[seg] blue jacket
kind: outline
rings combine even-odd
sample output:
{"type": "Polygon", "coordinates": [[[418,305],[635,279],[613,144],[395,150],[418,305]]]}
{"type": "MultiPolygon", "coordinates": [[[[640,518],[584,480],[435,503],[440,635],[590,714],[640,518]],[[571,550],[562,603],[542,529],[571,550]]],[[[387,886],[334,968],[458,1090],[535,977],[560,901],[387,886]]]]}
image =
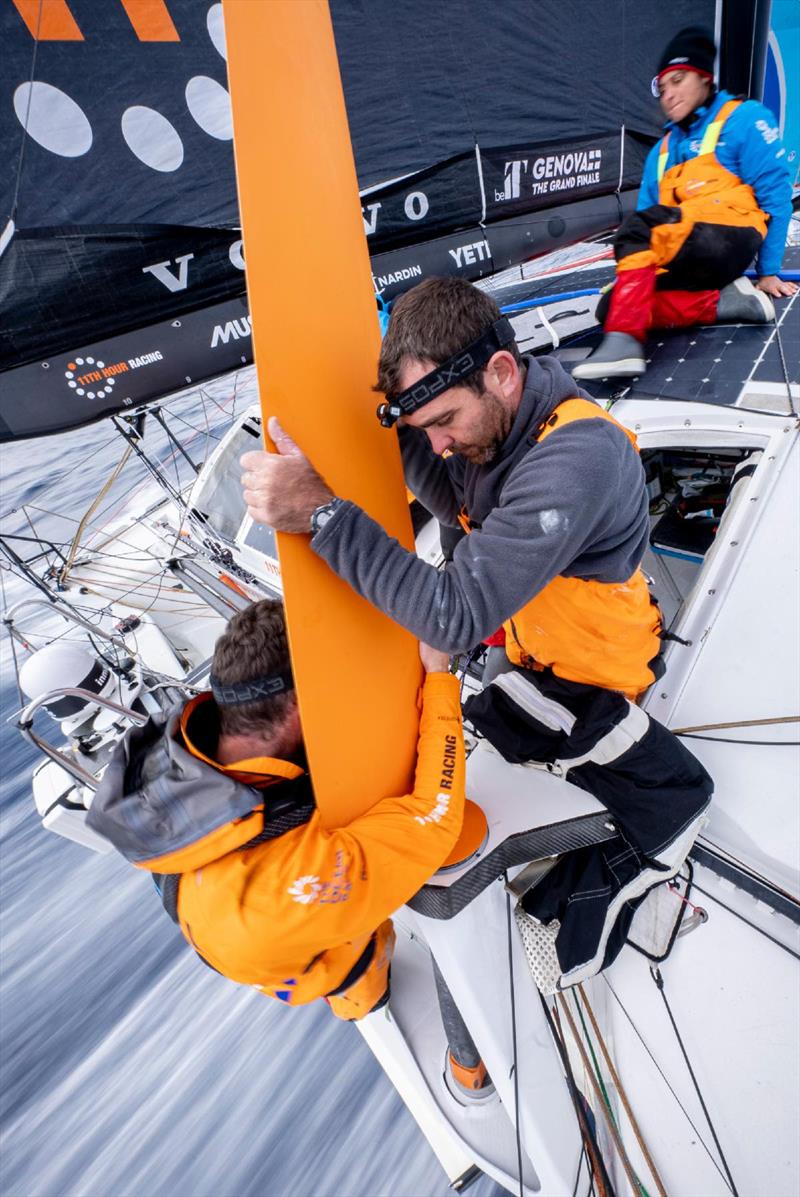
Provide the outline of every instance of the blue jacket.
{"type": "MultiPolygon", "coordinates": [[[[760,207],[770,218],[766,236],[757,259],[756,268],[760,276],[777,274],[780,270],[792,208],[791,200],[792,192],[788,161],[773,114],[758,101],[748,100],[743,102],[726,121],[716,148],[716,156],[721,165],[752,187],[760,207]]],[[[705,129],[726,102],[735,97],[721,90],[708,105],[698,108],[688,133],[670,121],[664,127],[670,134],[667,169],[698,155],[705,129]]],[[[660,142],[651,149],[646,161],[637,206],[640,210],[659,203],[657,168],[660,142]]]]}

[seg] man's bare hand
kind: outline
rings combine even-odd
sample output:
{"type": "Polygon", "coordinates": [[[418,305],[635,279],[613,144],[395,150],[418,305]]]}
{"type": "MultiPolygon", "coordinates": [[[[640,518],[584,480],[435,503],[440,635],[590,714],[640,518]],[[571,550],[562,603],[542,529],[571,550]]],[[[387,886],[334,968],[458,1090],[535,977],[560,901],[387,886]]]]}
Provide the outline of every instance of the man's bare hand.
{"type": "Polygon", "coordinates": [[[780,279],[776,274],[769,276],[763,276],[756,282],[756,287],[772,297],[788,297],[793,295],[798,289],[797,284],[789,281],[780,279]]]}
{"type": "Polygon", "coordinates": [[[447,653],[435,649],[424,642],[420,642],[419,647],[420,657],[426,673],[439,672],[449,672],[450,664],[450,659],[447,653]]]}
{"type": "Polygon", "coordinates": [[[241,479],[244,498],[249,513],[254,520],[284,532],[309,533],[311,513],[319,506],[328,502],[335,496],[305,455],[282,428],[276,418],[271,417],[268,424],[268,430],[278,452],[272,453],[261,450],[245,453],[239,460],[244,472],[241,479]]]}

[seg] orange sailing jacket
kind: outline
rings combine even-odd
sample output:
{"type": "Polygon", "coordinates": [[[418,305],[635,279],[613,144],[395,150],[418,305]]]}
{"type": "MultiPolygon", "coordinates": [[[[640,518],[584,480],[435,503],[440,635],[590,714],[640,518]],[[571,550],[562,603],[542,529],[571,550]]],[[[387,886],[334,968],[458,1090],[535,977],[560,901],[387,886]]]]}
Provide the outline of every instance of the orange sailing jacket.
{"type": "MultiPolygon", "coordinates": [[[[623,583],[607,583],[575,577],[556,576],[504,625],[506,635],[506,653],[512,662],[532,668],[549,666],[557,676],[573,681],[621,691],[633,700],[655,680],[649,663],[660,653],[660,614],[650,595],[641,568],[623,583]]],[[[619,426],[636,447],[635,435],[592,401],[576,398],[559,403],[534,439],[538,443],[573,420],[604,419],[619,426]]]]}
{"type": "MultiPolygon", "coordinates": [[[[272,838],[257,842],[269,825],[271,809],[283,803],[288,823],[292,806],[284,798],[306,775],[294,764],[262,758],[222,768],[190,743],[194,717],[211,698],[203,695],[162,722],[129,732],[107,769],[90,811],[90,823],[136,865],[155,873],[180,874],[176,911],[184,935],[208,964],[230,978],[292,1004],[303,1004],[340,989],[389,914],[410,898],[443,862],[459,835],[464,806],[464,753],[457,679],[447,673],[428,674],[422,690],[418,758],[414,790],[410,795],[381,798],[368,812],[340,830],[324,830],[315,807],[300,805],[299,824],[272,838]]],[[[299,786],[308,803],[309,787],[299,786]]]]}

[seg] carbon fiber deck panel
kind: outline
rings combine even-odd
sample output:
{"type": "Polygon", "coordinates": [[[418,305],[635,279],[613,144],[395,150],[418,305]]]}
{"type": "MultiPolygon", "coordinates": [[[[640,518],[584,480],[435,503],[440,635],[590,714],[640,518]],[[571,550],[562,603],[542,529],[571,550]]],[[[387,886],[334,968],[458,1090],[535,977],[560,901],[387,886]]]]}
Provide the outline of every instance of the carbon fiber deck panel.
{"type": "Polygon", "coordinates": [[[447,887],[429,882],[406,904],[416,913],[433,919],[448,919],[457,914],[504,872],[508,868],[570,851],[609,839],[615,833],[609,827],[610,816],[605,811],[512,834],[472,868],[447,887]]]}

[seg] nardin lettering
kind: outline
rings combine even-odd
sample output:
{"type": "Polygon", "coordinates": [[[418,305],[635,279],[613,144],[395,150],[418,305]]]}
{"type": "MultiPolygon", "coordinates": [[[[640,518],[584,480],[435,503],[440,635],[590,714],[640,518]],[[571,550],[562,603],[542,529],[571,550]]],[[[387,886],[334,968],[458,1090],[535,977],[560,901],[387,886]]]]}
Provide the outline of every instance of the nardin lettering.
{"type": "Polygon", "coordinates": [[[195,255],[191,253],[176,258],[175,262],[178,267],[177,277],[170,269],[172,264],[169,260],[142,268],[142,273],[150,273],[172,292],[176,292],[186,289],[188,285],[188,263],[195,255]]]}
{"type": "Polygon", "coordinates": [[[373,276],[373,284],[376,291],[381,292],[388,286],[417,277],[421,277],[423,272],[420,265],[414,265],[388,274],[383,276],[373,276]]]}

